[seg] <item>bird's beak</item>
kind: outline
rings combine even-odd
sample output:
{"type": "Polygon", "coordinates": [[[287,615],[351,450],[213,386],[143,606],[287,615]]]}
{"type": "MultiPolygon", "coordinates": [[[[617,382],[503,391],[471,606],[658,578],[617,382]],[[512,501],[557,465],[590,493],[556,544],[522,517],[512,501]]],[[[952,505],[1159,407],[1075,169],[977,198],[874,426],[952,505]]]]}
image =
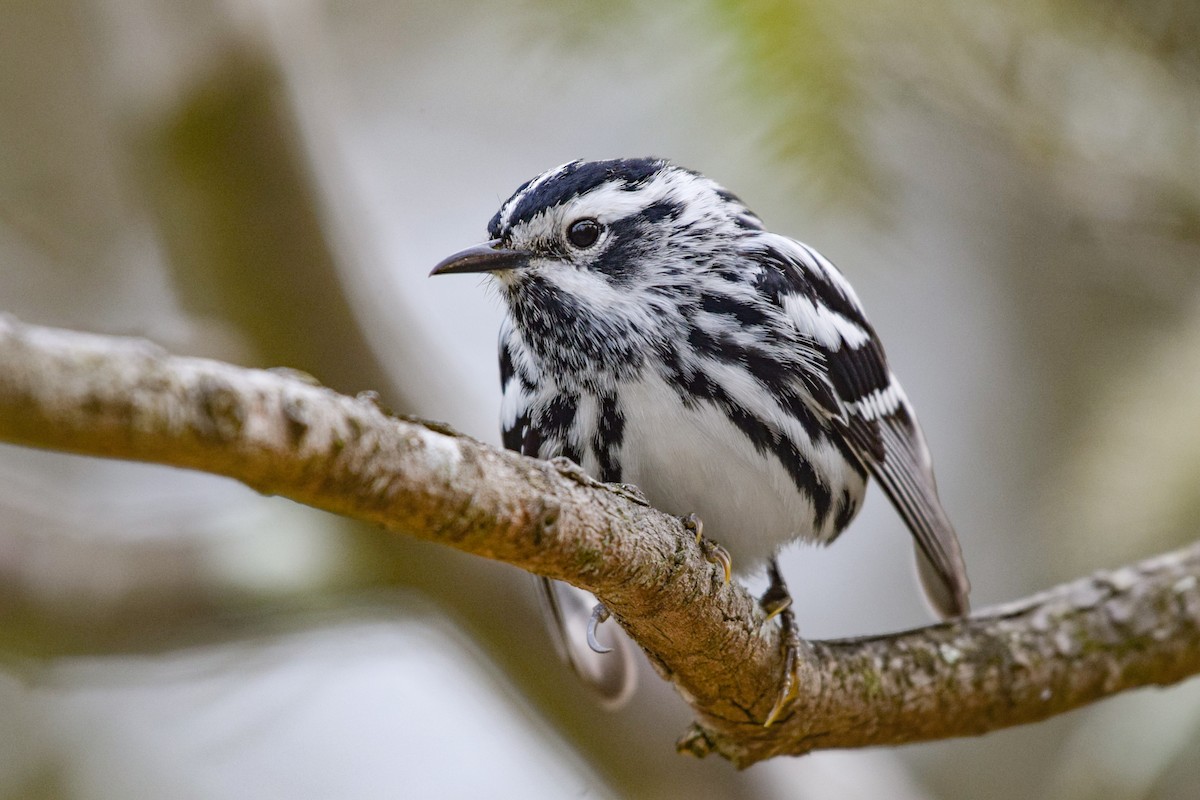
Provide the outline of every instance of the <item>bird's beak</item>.
{"type": "Polygon", "coordinates": [[[524,251],[505,249],[501,246],[501,240],[497,239],[462,250],[444,259],[431,270],[430,276],[448,274],[491,272],[511,270],[527,266],[531,255],[524,251]]]}

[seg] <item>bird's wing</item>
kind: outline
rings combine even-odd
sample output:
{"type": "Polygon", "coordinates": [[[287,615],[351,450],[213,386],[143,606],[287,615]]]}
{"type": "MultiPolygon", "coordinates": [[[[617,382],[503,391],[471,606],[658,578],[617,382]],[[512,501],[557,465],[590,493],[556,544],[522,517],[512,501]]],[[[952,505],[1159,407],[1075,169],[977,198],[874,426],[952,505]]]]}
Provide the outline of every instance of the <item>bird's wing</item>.
{"type": "Polygon", "coordinates": [[[944,618],[968,614],[969,581],[957,536],[939,500],[929,451],[914,413],[898,381],[888,368],[883,348],[847,281],[828,260],[808,246],[784,237],[769,236],[769,257],[759,260],[764,270],[759,284],[783,308],[802,336],[822,356],[829,385],[812,394],[836,432],[840,434],[871,475],[878,481],[914,536],[920,578],[928,599],[944,618]]]}

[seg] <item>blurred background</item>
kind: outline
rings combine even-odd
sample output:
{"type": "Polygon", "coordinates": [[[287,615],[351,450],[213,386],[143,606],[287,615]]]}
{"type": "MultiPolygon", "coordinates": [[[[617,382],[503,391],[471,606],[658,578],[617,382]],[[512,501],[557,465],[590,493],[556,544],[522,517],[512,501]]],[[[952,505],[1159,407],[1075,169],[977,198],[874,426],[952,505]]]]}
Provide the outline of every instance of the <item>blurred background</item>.
{"type": "MultiPolygon", "coordinates": [[[[325,0],[10,0],[0,5],[0,309],[29,322],[148,337],[175,352],[306,371],[340,391],[378,390],[385,403],[497,443],[499,300],[482,279],[425,277],[440,257],[483,238],[486,220],[522,180],[571,158],[664,155],[730,186],[775,230],[809,241],[841,266],[862,296],[919,411],[936,457],[942,495],[959,528],[980,608],[1193,540],[1200,479],[1200,6],[1178,0],[906,3],[893,0],[668,3],[325,0]]],[[[675,756],[672,743],[690,720],[685,705],[647,669],[629,708],[605,714],[558,663],[536,613],[531,577],[514,569],[391,536],[199,474],[0,447],[0,798],[666,797],[819,798],[1191,798],[1200,779],[1200,684],[1138,692],[1038,725],[947,743],[776,760],[746,771],[675,756]]],[[[828,551],[794,547],[783,559],[803,633],[816,638],[882,632],[929,622],[911,571],[909,538],[884,499],[874,492],[853,530],[828,551]]]]}

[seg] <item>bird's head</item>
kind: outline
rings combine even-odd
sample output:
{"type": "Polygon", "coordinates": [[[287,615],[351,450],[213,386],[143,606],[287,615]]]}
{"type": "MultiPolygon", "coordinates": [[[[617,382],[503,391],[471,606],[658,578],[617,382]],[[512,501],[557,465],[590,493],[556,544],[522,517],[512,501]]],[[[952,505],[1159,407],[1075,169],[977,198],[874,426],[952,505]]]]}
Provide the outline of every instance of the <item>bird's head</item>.
{"type": "Polygon", "coordinates": [[[701,175],[657,158],[573,161],[550,170],[523,184],[501,207],[488,226],[489,241],[450,256],[435,267],[432,275],[490,271],[506,289],[514,290],[532,276],[577,292],[592,290],[603,296],[613,292],[635,292],[647,286],[674,283],[669,279],[709,265],[711,257],[748,232],[761,230],[761,222],[732,194],[701,175]]]}

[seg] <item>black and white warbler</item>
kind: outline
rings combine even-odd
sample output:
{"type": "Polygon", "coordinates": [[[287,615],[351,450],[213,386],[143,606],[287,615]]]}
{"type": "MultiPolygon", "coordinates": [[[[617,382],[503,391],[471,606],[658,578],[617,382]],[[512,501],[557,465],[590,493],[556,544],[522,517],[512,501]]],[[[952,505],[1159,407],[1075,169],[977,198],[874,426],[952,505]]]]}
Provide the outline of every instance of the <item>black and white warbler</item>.
{"type": "MultiPolygon", "coordinates": [[[[928,449],[915,415],[852,288],[832,263],[806,244],[765,230],[760,221],[734,194],[696,173],[657,158],[573,162],[549,170],[518,188],[488,224],[489,241],[443,260],[432,273],[490,272],[496,279],[508,309],[500,332],[501,414],[504,446],[535,457],[567,456],[601,481],[636,484],[654,506],[675,514],[694,512],[744,572],[767,565],[772,579],[763,606],[782,615],[793,664],[795,635],[788,597],[774,560],[779,548],[796,539],[829,544],[848,526],[861,505],[869,475],[877,480],[913,534],[922,586],[936,611],[946,618],[967,614],[969,585],[956,534],[939,501],[928,449]]],[[[569,641],[561,609],[552,602],[562,647],[569,641]]],[[[787,699],[791,669],[779,700],[787,699]]]]}

